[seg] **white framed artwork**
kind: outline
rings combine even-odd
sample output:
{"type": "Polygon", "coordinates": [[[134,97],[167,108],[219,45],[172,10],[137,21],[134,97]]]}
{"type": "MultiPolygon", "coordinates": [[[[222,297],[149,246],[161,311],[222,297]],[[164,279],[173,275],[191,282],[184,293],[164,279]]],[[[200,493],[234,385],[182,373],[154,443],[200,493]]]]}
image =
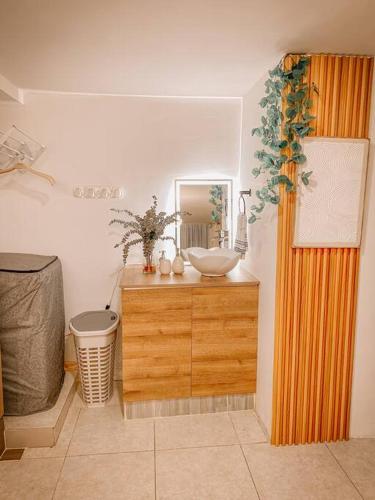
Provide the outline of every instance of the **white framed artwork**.
{"type": "Polygon", "coordinates": [[[299,181],[295,220],[293,246],[309,248],[339,248],[360,247],[365,188],[368,157],[369,141],[364,139],[315,137],[304,139],[302,143],[303,151],[307,158],[305,164],[299,166],[300,171],[312,171],[309,186],[305,186],[299,181]]]}

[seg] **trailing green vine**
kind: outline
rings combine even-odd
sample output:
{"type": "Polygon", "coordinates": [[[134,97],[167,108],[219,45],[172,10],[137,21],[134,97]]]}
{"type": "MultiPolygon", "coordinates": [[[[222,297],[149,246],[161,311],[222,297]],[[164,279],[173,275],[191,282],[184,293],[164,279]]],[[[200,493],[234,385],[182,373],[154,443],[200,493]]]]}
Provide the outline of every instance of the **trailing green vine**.
{"type": "Polygon", "coordinates": [[[211,185],[209,192],[210,197],[208,202],[214,206],[211,212],[211,223],[221,223],[223,210],[224,209],[223,200],[224,191],[223,186],[219,185],[211,185]]]}
{"type": "MultiPolygon", "coordinates": [[[[251,212],[248,222],[253,223],[259,219],[259,215],[264,209],[267,203],[277,205],[280,201],[279,186],[284,185],[287,193],[295,190],[295,185],[289,177],[281,172],[282,166],[286,163],[293,163],[299,165],[305,163],[306,157],[303,153],[300,140],[314,130],[310,123],[316,118],[309,113],[313,103],[310,97],[312,91],[317,92],[317,87],[312,83],[311,88],[305,80],[310,57],[302,57],[297,61],[293,61],[290,69],[284,69],[284,59],[273,70],[269,71],[269,77],[265,83],[265,95],[260,102],[260,106],[266,111],[261,118],[261,126],[253,129],[252,134],[260,137],[264,148],[254,153],[260,164],[252,170],[253,176],[265,175],[265,185],[255,192],[260,203],[251,206],[251,212]],[[285,117],[282,111],[284,103],[285,117]]],[[[307,186],[312,172],[301,171],[301,181],[307,186]]]]}

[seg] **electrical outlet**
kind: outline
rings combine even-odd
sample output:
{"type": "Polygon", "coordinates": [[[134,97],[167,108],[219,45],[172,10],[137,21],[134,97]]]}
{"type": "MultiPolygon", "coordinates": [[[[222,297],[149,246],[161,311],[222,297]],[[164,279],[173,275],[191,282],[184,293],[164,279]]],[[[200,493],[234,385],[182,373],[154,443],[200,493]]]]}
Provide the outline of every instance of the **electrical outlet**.
{"type": "Polygon", "coordinates": [[[73,189],[73,196],[77,198],[94,199],[119,199],[124,198],[125,192],[124,187],[112,186],[90,185],[88,186],[75,186],[73,189]]]}

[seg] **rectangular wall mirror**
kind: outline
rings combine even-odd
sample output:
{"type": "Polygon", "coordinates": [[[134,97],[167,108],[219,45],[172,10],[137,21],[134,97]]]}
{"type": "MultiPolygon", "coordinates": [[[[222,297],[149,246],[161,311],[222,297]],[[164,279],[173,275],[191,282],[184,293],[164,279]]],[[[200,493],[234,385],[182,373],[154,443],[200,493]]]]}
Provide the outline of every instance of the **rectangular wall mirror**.
{"type": "Polygon", "coordinates": [[[232,244],[232,180],[220,180],[216,179],[198,180],[175,180],[175,190],[176,210],[191,214],[182,216],[181,223],[176,226],[176,236],[177,246],[181,248],[183,257],[187,260],[183,249],[194,247],[210,248],[219,247],[231,248],[232,244]]]}

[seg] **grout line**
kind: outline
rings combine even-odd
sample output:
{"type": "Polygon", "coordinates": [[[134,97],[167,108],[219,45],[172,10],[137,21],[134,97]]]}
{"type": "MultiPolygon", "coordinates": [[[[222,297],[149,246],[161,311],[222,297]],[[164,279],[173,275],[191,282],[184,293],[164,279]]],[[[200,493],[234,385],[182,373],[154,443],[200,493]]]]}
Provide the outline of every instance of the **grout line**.
{"type": "Polygon", "coordinates": [[[324,444],[328,451],[340,468],[358,493],[361,498],[364,499],[364,498],[360,491],[349,475],[344,468],[338,459],[328,445],[328,444],[326,441],[324,444]]]}
{"type": "MultiPolygon", "coordinates": [[[[79,407],[79,410],[73,426],[72,432],[69,441],[68,446],[66,450],[61,469],[53,492],[52,499],[56,497],[55,496],[58,484],[61,478],[63,469],[65,465],[66,460],[70,446],[76,427],[81,411],[82,408],[79,407]]],[[[78,391],[76,391],[71,402],[71,405],[66,416],[64,424],[65,425],[68,415],[68,414],[72,407],[73,401],[77,392],[78,391]]],[[[63,428],[62,427],[60,434],[60,436],[63,429],[63,428]]]]}
{"type": "MultiPolygon", "coordinates": [[[[154,451],[151,449],[147,450],[143,450],[125,451],[101,452],[89,453],[83,454],[71,455],[67,455],[66,458],[86,457],[95,456],[105,456],[110,455],[129,454],[147,453],[151,453],[154,451]]],[[[33,459],[29,459],[32,460],[38,460],[42,458],[35,458],[33,459]]],[[[61,457],[54,457],[57,458],[63,458],[61,457]]],[[[165,450],[160,450],[163,451],[165,450]]]]}
{"type": "MultiPolygon", "coordinates": [[[[85,453],[66,456],[70,458],[74,457],[78,457],[98,455],[109,455],[124,454],[141,453],[145,453],[156,452],[163,452],[174,451],[196,449],[209,448],[226,447],[239,446],[239,443],[231,443],[233,444],[217,445],[214,444],[198,446],[177,448],[172,448],[153,450],[155,449],[141,450],[131,450],[127,451],[121,450],[117,451],[105,452],[85,453]]],[[[39,457],[32,460],[37,460],[42,457],[39,457]]],[[[265,444],[263,443],[254,443],[257,444],[265,444]]],[[[63,458],[61,457],[55,457],[58,458],[63,458]]]]}
{"type": "MultiPolygon", "coordinates": [[[[228,444],[213,444],[197,446],[188,446],[176,448],[170,448],[139,450],[128,450],[130,451],[123,450],[107,452],[81,453],[83,454],[66,455],[70,458],[74,457],[78,457],[98,455],[112,455],[121,454],[144,453],[149,453],[155,451],[155,456],[157,452],[165,452],[185,450],[195,449],[210,448],[221,448],[237,446],[243,446],[238,442],[228,444]]],[[[256,442],[252,443],[244,443],[245,446],[257,446],[267,444],[266,442],[256,442]]],[[[32,460],[37,460],[44,457],[30,458],[32,460]]],[[[53,457],[56,458],[63,458],[61,457],[53,457]]]]}
{"type": "Polygon", "coordinates": [[[239,444],[243,458],[244,458],[246,466],[248,470],[250,477],[255,489],[257,495],[259,500],[260,500],[260,496],[256,485],[254,479],[253,475],[251,471],[244,452],[243,448],[241,443],[235,426],[233,421],[231,417],[231,415],[229,415],[232,425],[233,428],[239,442],[239,444]]]}
{"type": "Polygon", "coordinates": [[[240,445],[241,451],[245,461],[247,467],[252,481],[254,485],[255,490],[258,497],[258,499],[260,499],[260,495],[255,481],[249,465],[244,452],[243,447],[244,446],[240,445]]]}
{"type": "Polygon", "coordinates": [[[224,444],[214,444],[195,446],[187,446],[175,448],[165,448],[155,450],[158,452],[176,451],[185,450],[195,449],[210,448],[219,448],[224,447],[222,448],[228,447],[239,446],[240,442],[234,442],[236,443],[224,444]]]}
{"type": "Polygon", "coordinates": [[[252,410],[257,421],[262,431],[265,436],[266,442],[270,444],[270,436],[266,427],[263,421],[258,414],[258,413],[256,410],[255,405],[253,409],[254,410],[252,410]]]}

